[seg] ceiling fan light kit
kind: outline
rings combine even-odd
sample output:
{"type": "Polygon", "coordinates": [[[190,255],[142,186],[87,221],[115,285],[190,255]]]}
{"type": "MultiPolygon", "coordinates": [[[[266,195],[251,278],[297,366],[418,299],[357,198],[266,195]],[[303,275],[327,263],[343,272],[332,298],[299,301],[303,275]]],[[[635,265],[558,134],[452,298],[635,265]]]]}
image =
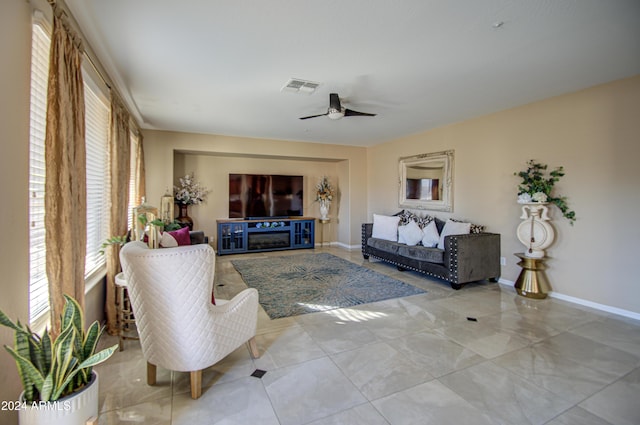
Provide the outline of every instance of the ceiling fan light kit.
{"type": "Polygon", "coordinates": [[[327,116],[329,119],[336,120],[340,119],[345,116],[376,116],[376,114],[370,113],[361,112],[349,109],[342,107],[339,97],[338,93],[330,93],[330,103],[326,113],[302,117],[299,118],[302,120],[323,116],[327,116]]]}

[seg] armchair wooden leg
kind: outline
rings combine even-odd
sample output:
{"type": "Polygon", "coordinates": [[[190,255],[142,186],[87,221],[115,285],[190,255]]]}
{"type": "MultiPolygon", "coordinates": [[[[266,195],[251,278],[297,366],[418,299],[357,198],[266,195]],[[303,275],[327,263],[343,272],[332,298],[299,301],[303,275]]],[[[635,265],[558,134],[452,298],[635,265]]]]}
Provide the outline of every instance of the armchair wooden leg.
{"type": "Polygon", "coordinates": [[[152,363],[147,362],[147,384],[151,386],[155,385],[156,383],[156,365],[150,364],[152,363]]]}
{"type": "Polygon", "coordinates": [[[250,348],[250,353],[253,359],[256,359],[260,357],[260,353],[258,349],[255,337],[252,337],[252,338],[248,340],[249,350],[250,348]]]}
{"type": "Polygon", "coordinates": [[[191,396],[192,399],[197,399],[201,397],[202,391],[202,369],[197,371],[191,371],[190,374],[191,396]]]}

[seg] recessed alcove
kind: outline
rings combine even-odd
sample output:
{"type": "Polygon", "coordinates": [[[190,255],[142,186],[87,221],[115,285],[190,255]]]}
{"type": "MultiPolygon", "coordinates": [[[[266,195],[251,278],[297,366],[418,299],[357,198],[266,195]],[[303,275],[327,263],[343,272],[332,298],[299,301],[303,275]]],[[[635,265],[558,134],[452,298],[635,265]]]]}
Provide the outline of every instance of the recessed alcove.
{"type": "MultiPolygon", "coordinates": [[[[228,218],[229,183],[228,176],[235,173],[260,174],[299,175],[304,177],[303,211],[305,216],[319,217],[319,206],[315,199],[315,187],[321,177],[326,175],[338,189],[338,196],[331,206],[330,215],[334,224],[325,230],[324,237],[325,241],[338,241],[342,239],[347,243],[349,236],[349,227],[340,225],[348,222],[348,202],[342,203],[349,190],[349,159],[344,159],[282,155],[274,155],[183,150],[173,150],[173,176],[174,184],[184,175],[194,173],[197,181],[210,190],[205,203],[189,207],[189,214],[193,219],[196,227],[205,231],[212,241],[216,241],[216,219],[228,218]]],[[[320,237],[316,234],[316,241],[320,237]]],[[[320,231],[317,226],[316,232],[320,231]]]]}

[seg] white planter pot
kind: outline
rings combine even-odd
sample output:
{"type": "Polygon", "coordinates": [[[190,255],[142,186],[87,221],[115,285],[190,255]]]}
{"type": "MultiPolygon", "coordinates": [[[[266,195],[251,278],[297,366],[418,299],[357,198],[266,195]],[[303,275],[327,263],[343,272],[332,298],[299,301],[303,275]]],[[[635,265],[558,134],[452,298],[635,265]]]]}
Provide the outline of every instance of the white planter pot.
{"type": "MultiPolygon", "coordinates": [[[[24,402],[26,407],[19,410],[19,425],[85,425],[87,421],[93,417],[98,417],[98,395],[99,385],[97,372],[93,371],[92,374],[93,378],[87,386],[80,391],[58,400],[54,402],[50,402],[33,405],[27,402],[24,402]]],[[[20,403],[24,401],[24,392],[20,396],[20,403]]]]}

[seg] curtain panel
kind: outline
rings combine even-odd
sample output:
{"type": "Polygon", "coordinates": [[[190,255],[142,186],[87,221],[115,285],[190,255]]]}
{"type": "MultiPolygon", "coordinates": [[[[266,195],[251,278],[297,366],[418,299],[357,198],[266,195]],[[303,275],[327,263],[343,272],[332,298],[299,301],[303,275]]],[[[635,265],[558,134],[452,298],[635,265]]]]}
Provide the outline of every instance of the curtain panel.
{"type": "MultiPolygon", "coordinates": [[[[128,111],[112,91],[111,100],[111,114],[109,148],[110,203],[110,211],[109,234],[113,236],[126,235],[128,225],[127,214],[128,210],[131,151],[131,141],[129,124],[130,118],[128,111]]],[[[115,275],[120,272],[119,251],[120,245],[111,245],[106,251],[107,274],[105,307],[107,332],[112,335],[116,334],[120,325],[117,321],[115,275]]]]}
{"type": "Polygon", "coordinates": [[[140,205],[142,202],[142,197],[146,197],[145,165],[144,160],[143,137],[141,132],[138,129],[138,138],[136,160],[136,173],[135,178],[136,196],[135,205],[140,205]]]}
{"type": "Polygon", "coordinates": [[[64,295],[73,296],[84,308],[86,237],[86,159],[84,105],[84,91],[82,75],[82,54],[81,47],[63,21],[58,10],[54,6],[54,13],[48,85],[45,144],[46,175],[45,180],[46,271],[49,284],[52,334],[57,335],[60,331],[60,318],[65,302],[64,295]]]}

